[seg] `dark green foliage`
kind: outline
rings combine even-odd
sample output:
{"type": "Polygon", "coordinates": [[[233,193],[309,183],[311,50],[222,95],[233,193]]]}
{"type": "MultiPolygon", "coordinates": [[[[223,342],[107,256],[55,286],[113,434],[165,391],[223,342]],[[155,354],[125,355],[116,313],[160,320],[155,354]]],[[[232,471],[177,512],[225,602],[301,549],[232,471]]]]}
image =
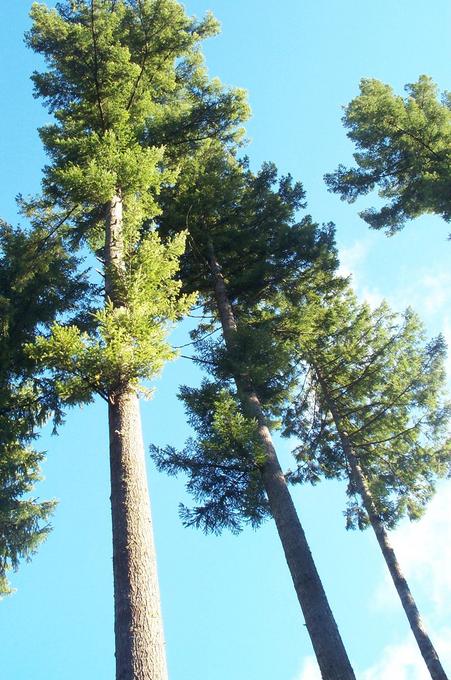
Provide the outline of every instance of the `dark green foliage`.
{"type": "Polygon", "coordinates": [[[41,502],[29,495],[32,491],[36,482],[40,479],[40,463],[44,456],[32,449],[13,442],[1,445],[0,462],[0,595],[9,594],[11,590],[6,575],[12,569],[17,570],[21,559],[29,560],[39,545],[46,537],[50,529],[48,521],[55,505],[53,501],[41,502]]]}
{"type": "Polygon", "coordinates": [[[424,213],[432,213],[442,216],[446,222],[451,220],[451,108],[449,95],[445,94],[440,102],[438,98],[437,88],[429,77],[421,76],[417,83],[406,85],[407,95],[405,99],[394,94],[391,87],[373,79],[362,79],[360,86],[360,94],[346,107],[343,122],[348,131],[348,137],[355,143],[357,150],[354,157],[358,167],[348,169],[340,164],[337,171],[325,177],[328,187],[346,200],[351,202],[378,187],[380,197],[389,201],[380,209],[371,208],[359,214],[375,229],[385,228],[390,235],[402,228],[406,221],[424,213]]]}
{"type": "Polygon", "coordinates": [[[240,315],[240,324],[237,330],[233,348],[227,348],[222,339],[214,340],[210,338],[202,339],[198,331],[194,331],[195,343],[195,360],[220,383],[232,380],[234,375],[244,375],[251,380],[259,394],[262,405],[269,417],[280,413],[280,407],[290,390],[296,371],[293,367],[290,343],[276,333],[279,321],[274,309],[263,309],[254,310],[254,314],[245,314],[244,309],[240,315]]]}
{"type": "Polygon", "coordinates": [[[163,233],[171,233],[174,228],[189,227],[188,250],[182,260],[181,277],[187,291],[197,287],[201,293],[205,313],[212,320],[200,324],[193,334],[196,360],[214,379],[198,390],[183,388],[181,396],[197,437],[189,441],[181,454],[170,447],[152,451],[159,467],[173,474],[182,471],[188,475],[187,487],[197,501],[204,502],[190,511],[182,509],[183,521],[217,532],[226,527],[237,532],[243,521],[256,526],[267,516],[268,510],[261,478],[261,469],[264,459],[254,420],[245,411],[241,394],[230,386],[236,383],[250,384],[258,395],[268,425],[278,428],[282,411],[296,384],[298,371],[291,336],[282,332],[283,315],[279,302],[283,290],[307,285],[315,276],[319,287],[336,265],[332,225],[321,228],[308,216],[298,219],[298,209],[305,206],[303,188],[289,177],[279,178],[274,164],[267,164],[256,174],[252,173],[246,161],[238,161],[214,144],[208,144],[186,167],[173,192],[164,192],[162,198],[166,207],[159,221],[163,233]],[[220,332],[220,321],[209,256],[212,246],[225,281],[237,328],[231,342],[225,343],[222,335],[217,339],[214,331],[220,332]],[[239,438],[236,423],[242,428],[239,438]]]}
{"type": "Polygon", "coordinates": [[[303,365],[304,379],[297,398],[285,417],[286,433],[298,435],[301,443],[295,451],[298,467],[291,475],[292,482],[316,482],[322,477],[348,479],[350,502],[347,513],[347,526],[363,526],[367,524],[366,514],[357,498],[346,455],[343,449],[341,435],[347,438],[366,478],[381,521],[390,529],[404,514],[414,519],[420,516],[434,491],[436,478],[448,473],[451,453],[445,434],[451,411],[443,399],[445,376],[444,366],[445,346],[441,336],[429,343],[425,342],[423,329],[416,315],[410,310],[401,316],[395,314],[384,304],[373,311],[366,305],[359,305],[352,294],[346,292],[322,305],[315,299],[311,305],[293,312],[292,324],[299,327],[298,353],[303,365]]]}
{"type": "Polygon", "coordinates": [[[77,272],[79,261],[67,253],[62,237],[52,233],[52,225],[36,224],[28,231],[18,228],[14,228],[4,222],[0,222],[0,315],[1,321],[0,376],[4,370],[22,372],[31,363],[24,348],[26,343],[33,341],[41,325],[50,325],[58,314],[74,315],[80,312],[80,300],[90,289],[82,273],[77,272]]]}
{"type": "Polygon", "coordinates": [[[257,527],[268,515],[267,502],[262,483],[261,472],[264,456],[255,420],[247,416],[243,409],[240,397],[232,386],[234,375],[245,375],[258,389],[268,422],[276,426],[284,403],[294,384],[295,374],[292,368],[291,356],[283,339],[278,340],[273,331],[277,322],[274,316],[259,324],[260,319],[255,319],[254,325],[248,325],[249,319],[242,314],[234,348],[228,352],[222,339],[215,341],[198,339],[195,344],[197,361],[215,380],[203,383],[200,389],[183,387],[180,393],[189,421],[196,433],[196,438],[188,440],[182,453],[169,446],[164,449],[151,448],[151,453],[159,469],[173,475],[182,472],[188,475],[187,489],[197,502],[204,501],[192,509],[181,506],[181,516],[185,525],[193,525],[218,534],[225,527],[237,533],[245,522],[257,527]]]}
{"type": "Polygon", "coordinates": [[[307,215],[298,220],[298,210],[305,207],[305,195],[301,184],[293,181],[292,176],[279,177],[275,165],[267,162],[256,174],[250,170],[247,159],[239,161],[213,141],[207,144],[184,168],[174,187],[162,192],[161,200],[164,210],[158,221],[161,233],[166,234],[185,229],[189,230],[188,251],[182,262],[182,279],[187,290],[198,290],[206,302],[212,296],[211,273],[208,261],[208,247],[212,243],[226,281],[230,301],[245,308],[272,294],[283,280],[297,275],[323,254],[327,253],[329,260],[322,260],[325,267],[333,268],[335,264],[333,253],[333,228],[330,224],[321,228],[307,215]]]}
{"type": "Polygon", "coordinates": [[[35,364],[25,350],[25,346],[63,314],[67,317],[74,313],[75,306],[90,289],[82,274],[77,272],[78,261],[67,253],[62,239],[41,225],[36,224],[27,231],[15,229],[3,221],[0,225],[0,512],[0,594],[10,592],[6,574],[11,569],[16,569],[21,558],[28,559],[49,531],[48,519],[54,506],[54,502],[40,502],[30,495],[40,474],[40,464],[44,456],[32,448],[31,443],[36,438],[38,428],[51,416],[57,425],[62,419],[61,407],[51,380],[46,376],[37,377],[35,364]]]}
{"type": "Polygon", "coordinates": [[[183,387],[179,395],[185,405],[189,421],[196,433],[196,439],[189,439],[183,451],[177,452],[172,446],[161,450],[152,445],[151,453],[159,469],[173,475],[183,472],[189,475],[187,489],[196,501],[204,502],[190,510],[181,504],[181,517],[185,526],[193,526],[201,528],[206,532],[220,533],[225,527],[237,534],[245,522],[256,528],[269,513],[259,470],[259,462],[264,460],[255,422],[242,415],[236,393],[224,384],[204,382],[199,389],[183,387]]]}

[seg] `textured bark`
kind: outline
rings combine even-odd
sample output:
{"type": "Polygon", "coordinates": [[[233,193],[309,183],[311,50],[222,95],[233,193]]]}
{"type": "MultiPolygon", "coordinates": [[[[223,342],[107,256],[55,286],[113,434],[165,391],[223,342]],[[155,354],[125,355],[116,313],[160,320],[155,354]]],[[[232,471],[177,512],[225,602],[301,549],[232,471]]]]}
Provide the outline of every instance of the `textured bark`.
{"type": "Polygon", "coordinates": [[[108,204],[107,207],[105,225],[105,293],[106,299],[112,302],[115,307],[120,307],[124,304],[121,292],[121,278],[125,271],[124,253],[122,229],[123,227],[123,206],[121,192],[119,191],[108,204]]]}
{"type": "MultiPolygon", "coordinates": [[[[109,394],[109,412],[111,500],[113,539],[113,558],[115,622],[116,680],[167,680],[166,663],[155,550],[153,538],[139,402],[136,392],[130,385],[123,384],[109,394]]],[[[124,305],[120,278],[125,269],[122,240],[122,202],[119,192],[108,206],[106,222],[105,263],[105,283],[106,295],[116,308],[124,305]]]]}
{"type": "Polygon", "coordinates": [[[362,499],[364,506],[385,560],[389,571],[421,653],[432,679],[437,680],[448,680],[437,653],[426,630],[412,594],[398,562],[387,533],[380,519],[363,471],[354,451],[348,435],[342,426],[340,416],[336,405],[328,392],[327,387],[320,373],[316,371],[329,409],[336,425],[345,455],[350,467],[352,476],[358,492],[362,499]]]}
{"type": "MultiPolygon", "coordinates": [[[[262,468],[262,479],[296,592],[304,617],[321,673],[323,680],[355,680],[355,676],[348,658],[312,556],[300,521],[279,462],[259,399],[248,376],[244,375],[236,375],[234,377],[243,407],[248,414],[257,420],[259,436],[266,454],[265,464],[262,468]]],[[[215,294],[226,346],[233,348],[237,327],[232,307],[228,298],[226,286],[212,246],[210,243],[209,262],[213,277],[215,294]]]]}
{"type": "Polygon", "coordinates": [[[113,554],[116,656],[116,680],[167,680],[166,664],[155,551],[153,540],[150,510],[138,399],[134,391],[115,395],[114,402],[109,404],[111,487],[111,499],[113,534],[113,554]]]}

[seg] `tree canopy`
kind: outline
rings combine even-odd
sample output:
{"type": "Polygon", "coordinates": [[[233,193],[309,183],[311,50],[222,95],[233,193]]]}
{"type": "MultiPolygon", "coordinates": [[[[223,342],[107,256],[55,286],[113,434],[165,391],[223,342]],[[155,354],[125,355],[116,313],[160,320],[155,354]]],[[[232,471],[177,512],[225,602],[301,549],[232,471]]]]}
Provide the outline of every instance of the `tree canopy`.
{"type": "Polygon", "coordinates": [[[209,15],[199,22],[190,19],[175,0],[135,2],[61,2],[54,10],[35,3],[32,9],[33,26],[27,37],[28,44],[46,59],[47,71],[33,74],[36,95],[45,101],[55,120],[39,131],[51,162],[44,169],[43,198],[27,207],[30,212],[55,207],[62,213],[65,230],[75,242],[86,242],[104,265],[111,283],[109,295],[124,303],[117,308],[108,302],[100,309],[93,309],[96,329],[90,337],[76,326],[55,327],[51,338],[40,338],[32,353],[57,372],[60,393],[70,403],[89,399],[93,391],[104,395],[119,382],[149,379],[172,354],[164,341],[164,319],[178,319],[193,298],[179,298],[179,283],[175,282],[176,262],[184,248],[184,234],[180,234],[170,243],[163,244],[154,229],[154,221],[160,210],[157,197],[165,186],[174,182],[184,162],[179,147],[194,149],[197,137],[216,136],[225,144],[241,134],[238,125],[248,112],[241,90],[226,90],[216,81],[210,83],[198,47],[201,40],[217,31],[217,22],[209,15]],[[120,238],[125,271],[116,271],[106,261],[104,226],[106,204],[118,191],[123,209],[123,231],[120,238]]]}
{"type": "Polygon", "coordinates": [[[451,461],[447,432],[450,410],[445,398],[445,344],[442,336],[426,343],[423,327],[416,314],[409,310],[398,316],[383,303],[373,311],[367,304],[359,304],[351,291],[345,290],[322,304],[316,295],[311,297],[309,304],[292,309],[290,323],[298,324],[298,351],[302,367],[299,393],[285,417],[285,433],[295,434],[301,440],[295,452],[298,465],[290,475],[291,481],[316,483],[320,477],[346,479],[348,483],[349,505],[346,515],[348,527],[367,525],[366,514],[358,497],[342,440],[344,434],[363,471],[380,519],[390,529],[404,514],[415,520],[420,516],[434,491],[437,478],[447,474],[451,461]]]}
{"type": "MultiPolygon", "coordinates": [[[[37,366],[25,349],[27,344],[32,342],[58,318],[73,316],[80,299],[88,293],[89,285],[79,272],[77,259],[68,254],[62,239],[41,225],[35,223],[28,231],[12,227],[4,222],[0,223],[0,314],[1,320],[0,347],[0,594],[11,592],[6,573],[18,567],[21,558],[29,559],[50,528],[49,519],[55,505],[54,501],[40,501],[31,495],[40,476],[40,465],[45,455],[32,446],[41,426],[51,417],[57,426],[62,421],[62,410],[52,382],[47,376],[38,376],[37,366]]],[[[77,311],[81,317],[82,305],[77,311]]]]}
{"type": "Polygon", "coordinates": [[[343,122],[348,131],[347,135],[354,143],[357,149],[354,156],[357,166],[350,169],[341,164],[336,171],[325,176],[326,182],[331,191],[340,194],[343,200],[351,202],[377,188],[380,197],[386,202],[382,207],[365,209],[360,215],[374,229],[385,229],[389,235],[402,228],[406,221],[425,213],[439,214],[448,223],[451,218],[451,101],[449,93],[444,93],[440,100],[437,87],[429,77],[422,75],[416,83],[406,85],[406,98],[396,95],[390,86],[373,79],[363,79],[360,84],[360,94],[346,107],[343,122]]]}
{"type": "Polygon", "coordinates": [[[319,288],[336,266],[333,225],[319,226],[308,213],[299,218],[299,210],[306,207],[304,189],[288,175],[280,177],[274,164],[267,163],[257,172],[251,172],[247,159],[240,161],[213,143],[206,146],[186,168],[172,192],[162,195],[166,208],[158,219],[162,234],[188,226],[188,249],[182,260],[181,275],[184,287],[199,290],[205,316],[192,333],[195,360],[211,377],[198,388],[184,386],[179,394],[197,436],[188,441],[184,450],[178,453],[173,447],[150,449],[158,467],[172,475],[182,471],[189,475],[188,487],[197,501],[206,501],[192,510],[182,507],[183,522],[216,532],[228,528],[236,532],[247,522],[256,527],[269,514],[261,477],[261,466],[265,458],[258,439],[256,423],[243,406],[241,397],[235,385],[236,376],[244,376],[253,385],[269,423],[277,426],[285,403],[296,382],[296,371],[290,338],[278,332],[280,317],[278,302],[280,291],[297,281],[298,287],[315,276],[319,288]],[[221,333],[219,315],[208,257],[211,246],[220,265],[236,322],[233,343],[227,343],[221,333]],[[199,177],[194,190],[192,176],[199,177]]]}

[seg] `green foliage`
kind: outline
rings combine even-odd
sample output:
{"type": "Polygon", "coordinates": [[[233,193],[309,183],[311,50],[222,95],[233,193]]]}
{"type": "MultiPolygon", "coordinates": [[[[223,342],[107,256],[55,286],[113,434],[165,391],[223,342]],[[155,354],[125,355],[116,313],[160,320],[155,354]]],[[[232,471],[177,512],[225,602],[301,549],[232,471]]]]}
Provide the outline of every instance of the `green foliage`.
{"type": "Polygon", "coordinates": [[[280,178],[274,165],[266,163],[256,175],[249,168],[247,160],[238,161],[234,155],[212,142],[205,145],[184,167],[172,189],[162,191],[163,213],[157,219],[161,232],[166,235],[188,226],[188,251],[182,259],[181,275],[185,290],[199,289],[206,318],[192,334],[195,351],[194,359],[214,378],[199,390],[183,388],[181,396],[197,437],[189,440],[181,453],[172,449],[152,449],[159,468],[173,474],[182,471],[188,475],[187,488],[199,503],[192,511],[182,507],[182,516],[186,524],[200,526],[206,530],[218,531],[225,527],[238,531],[244,521],[257,526],[268,513],[267,501],[263,490],[261,472],[265,459],[256,430],[248,431],[245,422],[255,425],[243,405],[247,399],[231,385],[250,385],[257,393],[269,427],[279,427],[281,414],[296,385],[298,370],[290,334],[282,333],[280,297],[295,284],[299,287],[314,278],[319,283],[336,265],[332,225],[319,228],[308,215],[298,220],[297,209],[305,207],[303,187],[289,176],[280,178]],[[214,338],[215,332],[222,330],[210,257],[212,249],[220,267],[237,326],[225,343],[224,337],[214,338]],[[224,414],[226,396],[235,413],[233,420],[229,409],[224,414]],[[235,433],[235,422],[241,429],[241,440],[235,433]],[[219,429],[220,422],[227,422],[227,428],[219,429]]]}
{"type": "Polygon", "coordinates": [[[94,313],[95,333],[85,333],[75,326],[55,325],[49,337],[40,336],[33,345],[28,346],[29,356],[54,372],[59,399],[68,404],[90,401],[94,392],[104,396],[113,393],[125,384],[142,387],[141,381],[153,378],[161,369],[165,361],[174,358],[175,354],[166,341],[168,321],[174,321],[187,312],[194,302],[194,296],[180,295],[180,282],[175,280],[180,255],[184,248],[184,234],[180,235],[167,245],[162,244],[155,232],[148,234],[133,258],[128,259],[124,290],[125,297],[123,306],[116,307],[110,302],[94,313]]]}
{"type": "Polygon", "coordinates": [[[385,228],[390,235],[403,227],[406,220],[411,219],[423,213],[433,213],[441,216],[448,222],[451,218],[451,109],[449,96],[445,95],[441,102],[438,98],[437,88],[429,77],[421,76],[417,83],[406,85],[407,95],[405,99],[394,94],[392,88],[376,80],[364,79],[360,85],[360,94],[346,107],[343,122],[348,131],[348,137],[356,144],[357,152],[353,155],[358,167],[348,169],[340,165],[337,172],[325,176],[329,188],[351,202],[377,187],[382,198],[389,202],[378,210],[373,208],[363,211],[360,215],[375,229],[385,228]]]}
{"type": "Polygon", "coordinates": [[[333,226],[329,224],[321,227],[307,215],[298,220],[298,211],[305,207],[305,194],[302,186],[289,175],[280,177],[274,164],[266,162],[256,174],[250,170],[247,159],[239,161],[234,155],[213,141],[208,143],[184,165],[173,187],[165,188],[160,199],[164,210],[157,220],[161,233],[168,234],[187,229],[189,250],[182,262],[182,277],[187,290],[198,290],[212,311],[216,307],[212,297],[212,283],[208,255],[209,245],[212,244],[226,282],[230,301],[244,309],[271,295],[283,281],[308,269],[315,260],[323,257],[323,266],[329,270],[335,267],[333,226]]]}
{"type": "Polygon", "coordinates": [[[129,192],[143,194],[144,212],[151,217],[157,210],[155,201],[148,192],[150,187],[157,190],[161,181],[170,179],[170,176],[163,176],[159,168],[163,155],[163,148],[143,148],[125,134],[122,140],[116,132],[108,131],[102,137],[93,134],[86,142],[84,152],[86,158],[78,164],[68,163],[53,170],[52,177],[54,182],[65,189],[75,203],[88,202],[92,204],[105,203],[113,196],[119,186],[125,195],[129,192]]]}
{"type": "Polygon", "coordinates": [[[43,98],[55,120],[41,129],[41,137],[51,162],[44,170],[43,197],[36,207],[31,203],[27,210],[46,210],[46,202],[65,214],[65,227],[74,245],[84,240],[102,263],[107,297],[102,308],[92,310],[89,332],[76,326],[54,326],[52,334],[27,348],[31,357],[55,373],[59,397],[69,404],[90,400],[94,391],[105,397],[126,385],[138,386],[141,381],[152,378],[173,354],[165,340],[168,324],[186,313],[194,297],[180,295],[180,284],[175,281],[186,235],[180,234],[164,243],[154,233],[154,221],[160,211],[159,195],[166,187],[175,183],[188,151],[194,154],[205,138],[214,137],[226,144],[236,143],[241,134],[237,126],[248,112],[242,91],[224,90],[218,81],[210,82],[198,47],[201,41],[217,32],[217,22],[209,15],[199,22],[187,16],[182,6],[174,0],[131,0],[80,2],[59,2],[54,10],[35,3],[31,13],[33,24],[27,38],[29,45],[46,59],[47,71],[33,74],[36,96],[43,98]],[[113,235],[107,227],[111,202],[119,197],[122,215],[113,235]]]}
{"type": "Polygon", "coordinates": [[[256,421],[243,416],[236,394],[226,385],[204,381],[199,389],[183,387],[180,396],[185,405],[190,423],[196,431],[197,438],[188,440],[183,451],[179,452],[170,446],[163,449],[151,446],[151,454],[159,469],[173,475],[183,472],[190,476],[186,487],[196,500],[204,503],[190,509],[181,504],[180,512],[184,525],[201,528],[206,532],[220,533],[225,527],[238,534],[245,522],[256,528],[268,514],[268,507],[262,483],[259,467],[264,462],[264,454],[259,440],[256,421]]]}
{"type": "Polygon", "coordinates": [[[33,340],[39,328],[52,322],[57,314],[73,314],[84,311],[79,300],[91,290],[83,274],[78,271],[79,261],[67,252],[64,241],[59,235],[52,233],[52,227],[42,223],[36,224],[29,230],[15,229],[4,222],[0,222],[0,378],[3,372],[13,371],[20,373],[27,368],[27,359],[24,349],[24,344],[33,340]]]}
{"type": "Polygon", "coordinates": [[[40,479],[39,468],[43,455],[27,447],[23,447],[16,443],[10,443],[1,446],[0,466],[0,596],[9,594],[11,590],[7,578],[8,571],[18,568],[21,559],[29,560],[39,545],[46,537],[50,529],[48,522],[50,516],[55,506],[55,502],[39,502],[29,495],[35,484],[40,479]]]}
{"type": "Polygon", "coordinates": [[[444,401],[445,372],[444,367],[445,345],[441,336],[429,343],[425,342],[423,328],[417,316],[409,309],[402,316],[394,314],[385,303],[373,311],[366,305],[360,305],[348,290],[330,299],[325,303],[315,298],[304,308],[293,309],[291,321],[293,330],[298,327],[298,352],[303,364],[303,384],[285,419],[286,434],[296,434],[301,442],[295,451],[298,467],[291,475],[292,482],[316,482],[322,477],[348,479],[350,501],[347,513],[348,526],[365,526],[367,520],[354,486],[343,445],[342,436],[347,438],[367,480],[380,519],[390,529],[404,514],[414,519],[420,516],[433,493],[437,477],[445,475],[449,471],[450,451],[447,436],[450,408],[444,401]]]}
{"type": "Polygon", "coordinates": [[[197,143],[188,141],[187,132],[202,139],[212,136],[232,141],[239,133],[235,125],[249,114],[242,91],[224,91],[219,82],[209,82],[199,49],[199,41],[217,33],[217,22],[209,15],[199,23],[187,16],[179,3],[174,0],[143,0],[139,2],[97,0],[93,2],[62,2],[53,9],[34,3],[31,13],[33,25],[27,37],[28,44],[45,58],[48,67],[47,72],[33,74],[36,96],[42,97],[55,117],[55,122],[41,129],[41,136],[52,163],[45,169],[44,188],[47,197],[65,208],[79,206],[70,219],[84,233],[105,217],[95,209],[111,199],[120,187],[127,212],[136,224],[136,210],[140,207],[143,218],[151,219],[158,211],[156,200],[163,184],[172,183],[189,145],[191,153],[197,143]]]}
{"type": "Polygon", "coordinates": [[[47,377],[38,377],[35,364],[24,350],[25,344],[30,342],[59,316],[73,314],[78,301],[90,291],[83,275],[78,273],[78,261],[67,253],[62,239],[42,224],[35,224],[28,231],[15,229],[2,221],[0,225],[0,512],[0,594],[11,593],[7,578],[8,570],[17,569],[20,559],[29,559],[49,530],[48,520],[54,506],[53,502],[41,502],[30,495],[39,477],[39,468],[44,456],[29,445],[36,438],[38,428],[52,415],[56,423],[61,422],[61,408],[52,382],[47,377]]]}

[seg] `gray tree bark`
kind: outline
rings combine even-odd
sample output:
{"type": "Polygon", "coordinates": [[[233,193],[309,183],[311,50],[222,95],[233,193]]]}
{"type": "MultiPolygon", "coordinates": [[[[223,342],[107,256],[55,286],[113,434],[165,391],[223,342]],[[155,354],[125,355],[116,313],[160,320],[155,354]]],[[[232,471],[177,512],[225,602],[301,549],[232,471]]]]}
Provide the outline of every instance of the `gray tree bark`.
{"type": "Polygon", "coordinates": [[[338,409],[328,390],[325,382],[319,371],[315,369],[319,381],[329,409],[336,426],[345,455],[350,467],[351,473],[358,492],[361,497],[371,525],[375,534],[406,615],[424,661],[433,680],[448,680],[437,653],[426,630],[415,601],[395,554],[387,533],[380,519],[365,476],[347,433],[343,427],[338,409]]]}
{"type": "MultiPolygon", "coordinates": [[[[155,550],[154,546],[140,414],[139,400],[133,386],[122,384],[108,394],[110,449],[111,499],[113,542],[113,564],[114,586],[116,667],[116,680],[168,680],[167,672],[155,550]]],[[[122,234],[122,200],[119,192],[108,205],[106,220],[105,259],[105,284],[106,296],[116,308],[124,305],[121,277],[125,270],[122,234]]]]}
{"type": "MultiPolygon", "coordinates": [[[[263,481],[271,512],[274,518],[298,599],[300,604],[322,676],[323,680],[355,680],[355,676],[331,610],[305,536],[304,531],[298,516],[279,462],[259,399],[248,376],[235,374],[234,378],[243,407],[250,417],[255,418],[258,424],[258,432],[266,454],[266,459],[261,471],[263,481]]],[[[209,262],[214,284],[214,290],[226,347],[233,348],[237,326],[232,307],[228,298],[226,286],[212,245],[210,243],[209,262]]]]}

